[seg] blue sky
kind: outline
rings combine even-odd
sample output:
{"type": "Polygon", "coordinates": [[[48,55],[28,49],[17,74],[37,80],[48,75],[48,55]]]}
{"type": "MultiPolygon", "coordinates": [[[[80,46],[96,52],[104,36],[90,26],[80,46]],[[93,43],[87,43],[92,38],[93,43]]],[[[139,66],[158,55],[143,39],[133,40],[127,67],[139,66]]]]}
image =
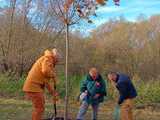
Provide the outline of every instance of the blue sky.
{"type": "MultiPolygon", "coordinates": [[[[134,22],[136,21],[138,15],[143,14],[147,17],[149,17],[153,15],[160,14],[160,0],[122,0],[120,1],[120,5],[119,7],[114,5],[113,0],[109,0],[109,2],[104,6],[99,8],[96,12],[98,16],[99,17],[94,18],[94,16],[92,19],[94,23],[94,24],[91,25],[87,24],[88,25],[84,24],[82,26],[86,31],[86,27],[87,25],[87,30],[90,31],[93,29],[94,29],[100,25],[106,22],[111,18],[118,18],[119,16],[123,16],[128,20],[134,22]]],[[[7,0],[0,0],[0,7],[5,5],[5,1],[7,0]]]]}
{"type": "Polygon", "coordinates": [[[135,22],[136,21],[138,16],[141,14],[145,15],[147,18],[153,15],[157,15],[158,13],[160,16],[160,0],[121,0],[119,8],[118,6],[114,6],[114,2],[113,4],[112,0],[109,0],[108,4],[105,6],[99,8],[96,13],[97,13],[98,17],[97,18],[93,18],[94,24],[90,25],[87,26],[89,27],[88,31],[92,31],[90,30],[94,29],[100,25],[106,22],[111,18],[116,18],[120,16],[123,16],[129,21],[135,22]]]}
{"type": "Polygon", "coordinates": [[[120,6],[119,7],[115,6],[113,6],[114,3],[110,1],[107,6],[102,7],[98,10],[97,11],[98,16],[101,18],[101,22],[105,22],[108,18],[113,17],[117,17],[122,15],[126,18],[131,21],[136,21],[136,19],[139,14],[143,14],[147,16],[148,17],[155,14],[160,14],[160,0],[121,0],[120,6]]]}

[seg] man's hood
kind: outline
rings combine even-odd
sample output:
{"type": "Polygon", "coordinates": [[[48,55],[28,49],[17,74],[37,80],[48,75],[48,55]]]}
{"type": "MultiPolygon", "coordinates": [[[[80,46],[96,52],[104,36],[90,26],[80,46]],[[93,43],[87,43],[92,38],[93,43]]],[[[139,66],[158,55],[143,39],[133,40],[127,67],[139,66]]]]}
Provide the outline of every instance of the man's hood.
{"type": "Polygon", "coordinates": [[[52,52],[49,50],[45,50],[44,54],[45,56],[54,57],[52,52]]]}

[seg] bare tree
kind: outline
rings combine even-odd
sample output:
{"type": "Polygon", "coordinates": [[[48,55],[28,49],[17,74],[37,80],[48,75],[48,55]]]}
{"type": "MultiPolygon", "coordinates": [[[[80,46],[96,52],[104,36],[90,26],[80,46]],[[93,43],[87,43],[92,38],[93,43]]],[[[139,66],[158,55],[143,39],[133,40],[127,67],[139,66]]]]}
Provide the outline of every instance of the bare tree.
{"type": "MultiPolygon", "coordinates": [[[[90,23],[92,23],[92,22],[89,17],[89,16],[94,15],[96,16],[95,10],[98,8],[98,4],[104,5],[105,3],[105,1],[103,0],[50,0],[51,7],[53,11],[54,15],[56,15],[60,23],[65,25],[66,31],[65,29],[66,36],[65,40],[66,39],[65,43],[66,47],[64,48],[66,48],[65,52],[66,50],[65,56],[66,54],[65,65],[65,73],[66,89],[65,106],[65,114],[64,116],[65,120],[67,120],[68,116],[68,96],[69,86],[68,73],[69,51],[69,28],[70,26],[78,23],[81,19],[85,19],[86,20],[90,23]]],[[[120,1],[118,0],[114,0],[114,2],[118,3],[120,1]]],[[[118,5],[117,3],[116,5],[118,5]]]]}

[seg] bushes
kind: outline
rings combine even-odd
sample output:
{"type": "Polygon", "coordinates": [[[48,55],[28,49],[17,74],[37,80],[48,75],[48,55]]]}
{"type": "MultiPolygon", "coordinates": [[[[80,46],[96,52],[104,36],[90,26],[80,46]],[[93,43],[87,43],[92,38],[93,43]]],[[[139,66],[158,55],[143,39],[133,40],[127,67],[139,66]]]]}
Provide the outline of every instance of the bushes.
{"type": "MultiPolygon", "coordinates": [[[[79,89],[81,80],[83,80],[83,77],[81,76],[75,75],[73,76],[68,78],[69,80],[69,97],[72,99],[76,99],[76,95],[77,97],[79,93],[79,89]]],[[[62,73],[60,76],[59,74],[59,81],[57,85],[58,90],[61,98],[64,98],[65,94],[65,77],[62,73]]]]}
{"type": "Polygon", "coordinates": [[[136,84],[138,92],[138,96],[136,100],[137,104],[144,103],[159,103],[160,101],[160,81],[158,80],[153,80],[148,82],[142,81],[141,82],[136,84]]]}
{"type": "MultiPolygon", "coordinates": [[[[152,80],[150,81],[134,81],[134,84],[137,90],[138,94],[137,98],[135,100],[136,104],[145,104],[156,103],[160,103],[160,81],[158,80],[152,80]]],[[[117,96],[118,98],[118,94],[117,90],[114,89],[110,83],[108,83],[110,87],[108,88],[111,88],[107,90],[109,90],[108,99],[116,100],[117,96]]]]}
{"type": "MultiPolygon", "coordinates": [[[[22,89],[25,79],[24,75],[23,77],[22,77],[18,80],[17,81],[14,77],[10,77],[6,74],[0,74],[0,96],[7,97],[23,97],[24,95],[23,91],[22,90],[22,89]]],[[[74,76],[69,78],[70,82],[68,83],[70,84],[69,87],[70,87],[69,96],[71,97],[75,96],[76,92],[78,95],[79,91],[79,87],[80,81],[82,77],[78,76],[74,76]]],[[[63,74],[61,74],[60,76],[59,74],[57,88],[59,92],[61,98],[64,98],[65,94],[65,78],[63,74]]]]}
{"type": "Polygon", "coordinates": [[[23,77],[18,80],[15,80],[12,76],[12,78],[8,76],[5,74],[1,74],[0,77],[0,94],[1,96],[10,97],[19,97],[23,96],[22,88],[24,81],[24,77],[23,77]]]}
{"type": "MultiPolygon", "coordinates": [[[[160,81],[158,80],[154,80],[146,82],[144,81],[135,81],[134,83],[136,87],[138,92],[138,96],[136,100],[136,103],[139,104],[156,103],[159,103],[160,101],[160,81]]],[[[5,74],[1,74],[0,77],[0,95],[6,97],[23,97],[24,94],[22,90],[23,85],[25,78],[26,77],[23,77],[18,80],[14,80],[13,78],[9,77],[5,74]]],[[[76,99],[77,95],[78,97],[79,91],[80,83],[83,78],[82,76],[76,76],[76,75],[74,76],[69,78],[70,82],[69,83],[69,96],[71,101],[77,100],[76,99]]],[[[65,95],[65,79],[64,75],[61,74],[58,78],[59,78],[59,82],[57,86],[60,96],[63,99],[65,95]]],[[[107,99],[109,100],[114,99],[118,96],[117,95],[116,89],[115,91],[109,83],[107,84],[109,93],[107,99]]]]}

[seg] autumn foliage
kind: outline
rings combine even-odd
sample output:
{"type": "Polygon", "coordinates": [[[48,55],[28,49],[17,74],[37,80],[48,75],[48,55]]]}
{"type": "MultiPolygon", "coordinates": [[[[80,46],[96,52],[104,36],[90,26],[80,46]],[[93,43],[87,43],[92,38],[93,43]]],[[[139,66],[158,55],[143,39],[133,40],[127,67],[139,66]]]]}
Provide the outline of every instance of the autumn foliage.
{"type": "Polygon", "coordinates": [[[96,0],[97,3],[103,5],[105,2],[105,0],[96,0]]]}

